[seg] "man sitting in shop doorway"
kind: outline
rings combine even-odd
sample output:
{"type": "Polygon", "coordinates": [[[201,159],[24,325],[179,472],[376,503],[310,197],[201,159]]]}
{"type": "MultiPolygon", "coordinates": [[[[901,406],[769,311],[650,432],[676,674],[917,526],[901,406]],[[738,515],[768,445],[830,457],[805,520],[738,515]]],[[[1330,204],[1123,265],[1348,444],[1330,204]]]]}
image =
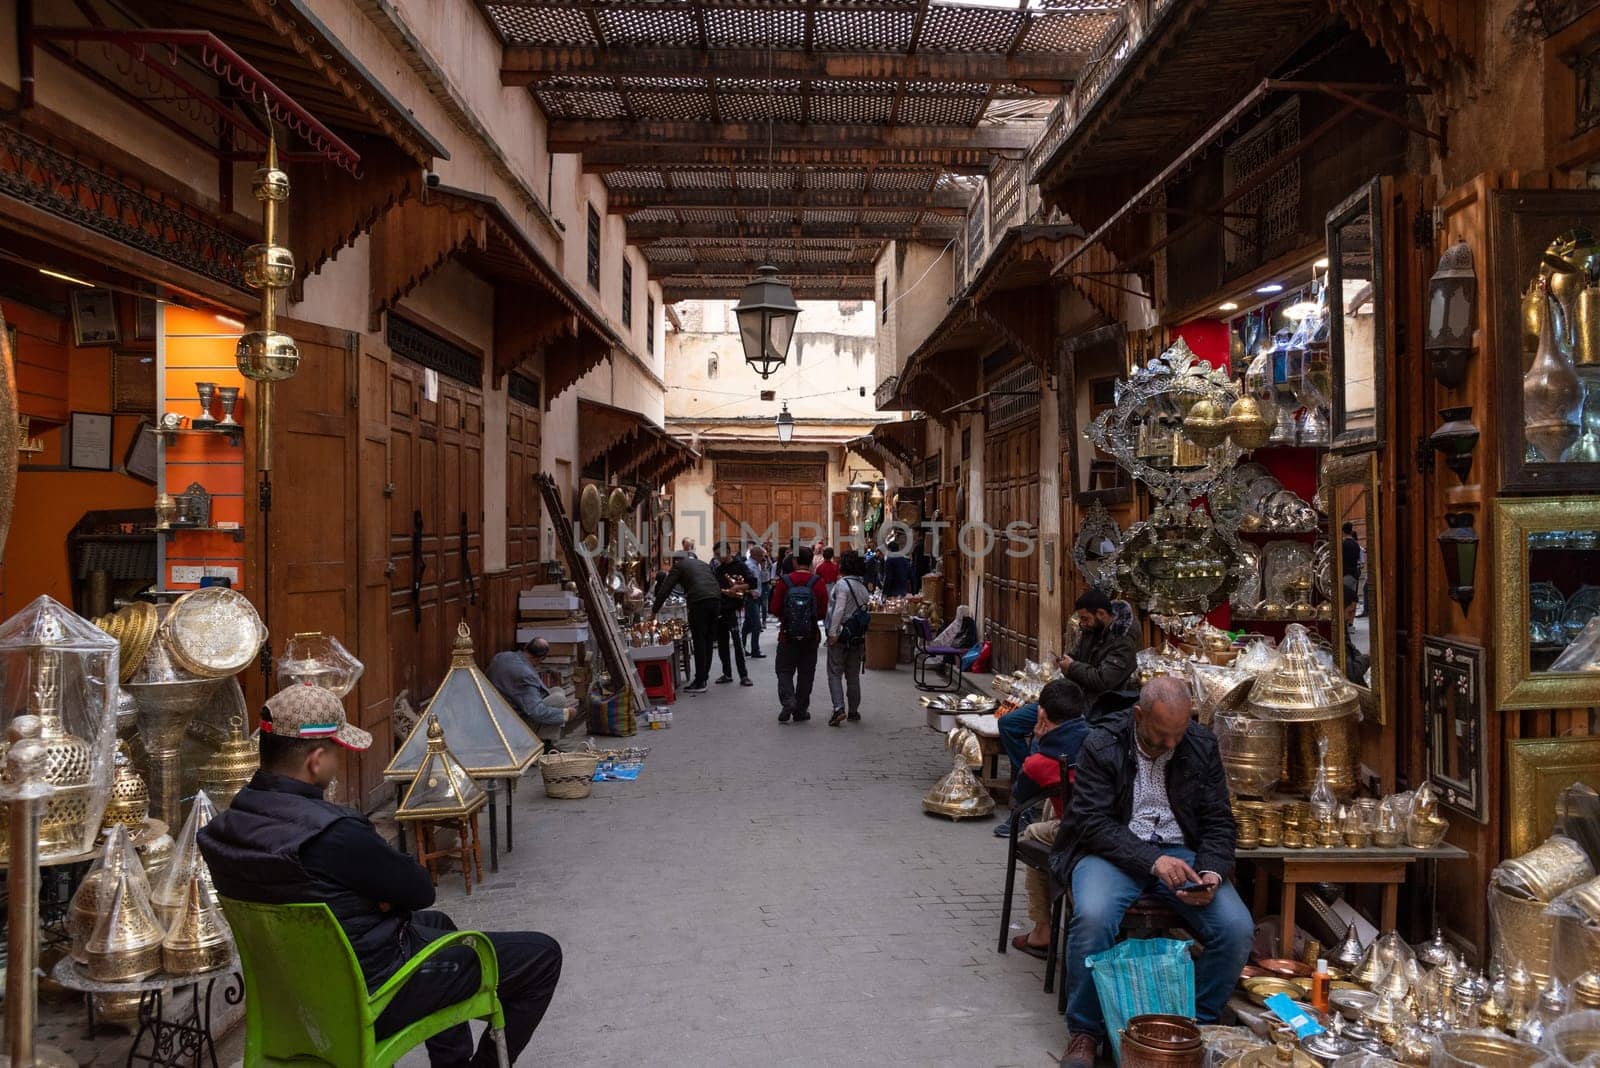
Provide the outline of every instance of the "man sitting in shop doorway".
{"type": "Polygon", "coordinates": [[[1071,888],[1072,906],[1067,941],[1069,1047],[1061,1063],[1072,1068],[1093,1068],[1106,1028],[1087,959],[1113,946],[1127,909],[1143,894],[1156,893],[1182,917],[1204,947],[1196,966],[1196,1017],[1201,1024],[1215,1024],[1248,958],[1254,934],[1254,919],[1228,880],[1234,867],[1236,830],[1217,740],[1209,729],[1191,720],[1192,698],[1188,683],[1163,675],[1144,685],[1135,707],[1092,729],[1078,754],[1071,803],[1050,861],[1057,882],[1071,888]]]}
{"type": "MultiPolygon", "coordinates": [[[[323,799],[324,791],[339,770],[341,749],[366,750],[372,735],[347,723],[341,701],[326,689],[297,683],[269,698],[261,715],[260,769],[224,811],[198,832],[198,843],[218,893],[228,898],[272,904],[325,902],[346,934],[370,991],[376,989],[425,946],[457,929],[447,914],[429,909],[436,897],[430,875],[412,858],[393,849],[359,811],[323,799]]],[[[514,1064],[545,1014],[560,977],[563,956],[557,943],[544,933],[490,933],[500,970],[497,993],[504,1012],[506,1045],[514,1064]]],[[[478,959],[471,947],[458,946],[433,957],[403,986],[375,1022],[379,1040],[477,992],[480,979],[478,959]]],[[[426,1041],[432,1065],[488,1068],[499,1064],[493,1037],[486,1032],[474,1055],[469,1026],[465,1022],[426,1041]]],[[[308,976],[307,996],[314,996],[315,976],[308,976]]]]}
{"type": "Polygon", "coordinates": [[[576,702],[566,692],[552,690],[545,682],[541,673],[541,665],[550,652],[549,642],[541,637],[533,637],[519,649],[502,652],[492,658],[485,674],[498,691],[539,736],[547,742],[559,741],[562,730],[578,713],[576,702]]]}
{"type": "MultiPolygon", "coordinates": [[[[1012,806],[1025,804],[1045,794],[1054,794],[1060,784],[1060,760],[1075,764],[1089,728],[1085,715],[1088,704],[1082,689],[1070,680],[1055,678],[1041,690],[1034,734],[1037,749],[1025,759],[1013,785],[1012,806]]],[[[1051,934],[1051,898],[1046,874],[1031,867],[1027,871],[1028,915],[1034,926],[1030,931],[1011,940],[1014,948],[1042,959],[1046,957],[1051,934]]],[[[1020,832],[1018,836],[1052,848],[1058,834],[1063,813],[1051,808],[1054,818],[1035,821],[1020,832]]]]}

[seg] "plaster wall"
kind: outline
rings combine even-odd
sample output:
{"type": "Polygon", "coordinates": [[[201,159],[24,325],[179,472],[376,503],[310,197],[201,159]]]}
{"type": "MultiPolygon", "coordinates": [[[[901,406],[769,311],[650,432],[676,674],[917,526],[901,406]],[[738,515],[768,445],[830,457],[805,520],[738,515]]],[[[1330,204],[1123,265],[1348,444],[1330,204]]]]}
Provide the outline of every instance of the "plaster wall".
{"type": "Polygon", "coordinates": [[[884,361],[877,381],[901,372],[909,357],[946,316],[955,285],[953,250],[941,245],[917,242],[896,242],[887,248],[880,262],[879,286],[886,276],[889,282],[887,319],[879,312],[879,333],[884,345],[892,345],[893,359],[884,361]]]}

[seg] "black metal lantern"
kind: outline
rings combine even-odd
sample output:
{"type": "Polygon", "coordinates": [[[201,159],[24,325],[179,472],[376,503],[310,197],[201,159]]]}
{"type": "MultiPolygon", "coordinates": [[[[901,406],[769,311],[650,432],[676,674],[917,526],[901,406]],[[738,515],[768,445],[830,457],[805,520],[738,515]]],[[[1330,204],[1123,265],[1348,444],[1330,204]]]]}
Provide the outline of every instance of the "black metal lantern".
{"type": "Polygon", "coordinates": [[[777,279],[777,268],[769,265],[758,268],[759,277],[747,285],[734,311],[738,321],[742,348],[747,362],[765,380],[784,365],[800,311],[789,285],[777,279]]]}
{"type": "Polygon", "coordinates": [[[776,420],[777,433],[780,443],[787,444],[792,440],[796,422],[784,403],[776,420]]]}
{"type": "Polygon", "coordinates": [[[1463,240],[1445,251],[1430,282],[1425,348],[1435,378],[1440,384],[1452,389],[1460,387],[1465,380],[1466,366],[1472,355],[1472,337],[1476,323],[1477,282],[1472,248],[1463,240]]]}
{"type": "Polygon", "coordinates": [[[1475,593],[1475,573],[1480,539],[1473,526],[1473,514],[1468,512],[1453,512],[1444,515],[1448,529],[1437,536],[1449,586],[1449,596],[1460,604],[1465,612],[1475,593]]]}
{"type": "Polygon", "coordinates": [[[1471,421],[1472,407],[1463,406],[1438,410],[1442,423],[1428,438],[1432,447],[1441,453],[1445,464],[1456,474],[1464,485],[1469,477],[1472,464],[1472,455],[1480,438],[1480,430],[1471,421]]]}

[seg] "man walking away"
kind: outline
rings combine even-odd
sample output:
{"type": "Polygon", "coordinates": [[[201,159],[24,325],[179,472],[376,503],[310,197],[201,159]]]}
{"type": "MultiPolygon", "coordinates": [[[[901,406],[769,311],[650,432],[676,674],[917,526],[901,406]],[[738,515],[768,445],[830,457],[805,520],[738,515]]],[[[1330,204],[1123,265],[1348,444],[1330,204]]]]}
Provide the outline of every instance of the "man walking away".
{"type": "Polygon", "coordinates": [[[828,645],[827,662],[828,680],[833,712],[828,726],[838,727],[847,717],[850,721],[860,721],[860,680],[869,615],[867,607],[869,596],[864,583],[865,562],[860,553],[852,550],[844,554],[839,565],[840,579],[829,591],[829,608],[826,629],[828,645]]]}
{"type": "Polygon", "coordinates": [[[826,586],[811,570],[813,556],[811,548],[803,545],[794,552],[795,568],[777,580],[771,602],[771,610],[779,617],[780,627],[775,665],[781,709],[778,722],[804,722],[810,719],[808,708],[813,683],[821,636],[818,623],[826,618],[828,596],[826,586]]]}
{"type": "Polygon", "coordinates": [[[712,641],[719,621],[723,596],[718,578],[709,565],[691,555],[682,555],[677,558],[663,581],[657,582],[651,617],[657,616],[670,593],[676,588],[681,588],[687,601],[689,629],[694,653],[695,675],[685,693],[701,693],[706,691],[712,656],[712,641]]]}
{"type": "Polygon", "coordinates": [[[835,562],[835,551],[830,545],[821,550],[821,562],[817,564],[815,571],[828,587],[830,592],[839,579],[841,571],[839,564],[835,562]]]}
{"type": "Polygon", "coordinates": [[[749,645],[747,659],[759,659],[764,657],[760,650],[760,636],[764,627],[765,603],[762,596],[766,591],[766,567],[762,548],[759,544],[751,543],[746,554],[745,563],[749,584],[743,607],[743,621],[740,634],[741,642],[748,639],[749,645]]]}
{"type": "Polygon", "coordinates": [[[884,595],[891,598],[907,596],[912,593],[913,572],[912,561],[905,551],[901,542],[897,540],[889,543],[883,565],[883,583],[884,595]]]}
{"type": "Polygon", "coordinates": [[[730,668],[729,647],[731,643],[742,687],[752,685],[747,672],[740,628],[744,600],[749,587],[749,575],[743,560],[737,553],[732,543],[722,542],[716,546],[718,561],[715,569],[721,592],[717,630],[717,645],[723,673],[715,680],[719,684],[731,683],[733,677],[730,668]]]}

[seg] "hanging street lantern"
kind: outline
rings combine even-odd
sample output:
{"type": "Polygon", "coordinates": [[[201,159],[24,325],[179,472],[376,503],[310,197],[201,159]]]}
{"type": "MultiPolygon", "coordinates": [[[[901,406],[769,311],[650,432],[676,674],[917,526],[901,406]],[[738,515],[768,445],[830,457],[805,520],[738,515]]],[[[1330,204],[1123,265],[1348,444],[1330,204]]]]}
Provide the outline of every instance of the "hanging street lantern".
{"type": "Polygon", "coordinates": [[[800,310],[795,302],[791,286],[777,279],[777,268],[769,265],[758,268],[759,278],[747,284],[734,311],[738,321],[741,341],[746,361],[765,380],[784,365],[800,310]]]}
{"type": "Polygon", "coordinates": [[[784,403],[776,420],[777,433],[780,443],[787,444],[792,440],[796,422],[784,403]]]}

